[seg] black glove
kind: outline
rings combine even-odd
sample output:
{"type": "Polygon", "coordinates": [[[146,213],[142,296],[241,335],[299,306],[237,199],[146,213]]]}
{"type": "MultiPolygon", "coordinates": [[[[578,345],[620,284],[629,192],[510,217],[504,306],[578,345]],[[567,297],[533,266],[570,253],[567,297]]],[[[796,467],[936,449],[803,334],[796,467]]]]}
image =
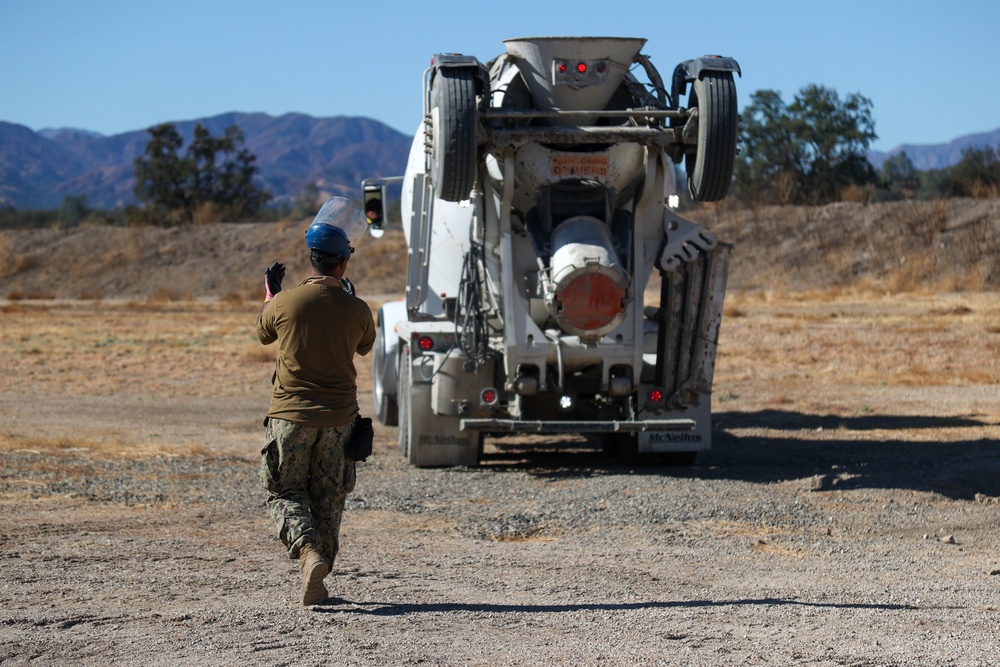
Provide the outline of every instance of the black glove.
{"type": "Polygon", "coordinates": [[[281,291],[281,284],[285,273],[285,269],[284,265],[278,262],[274,262],[270,267],[265,270],[265,280],[266,298],[270,298],[281,291]]]}
{"type": "Polygon", "coordinates": [[[353,296],[356,296],[356,292],[353,284],[345,277],[340,279],[340,281],[342,286],[345,291],[353,296]]]}

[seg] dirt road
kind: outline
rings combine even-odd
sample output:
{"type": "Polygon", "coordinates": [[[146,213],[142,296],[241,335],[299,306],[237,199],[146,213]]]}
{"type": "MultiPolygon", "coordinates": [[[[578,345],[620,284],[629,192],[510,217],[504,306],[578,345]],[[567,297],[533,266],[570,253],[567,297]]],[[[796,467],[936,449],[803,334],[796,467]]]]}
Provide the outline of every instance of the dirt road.
{"type": "MultiPolygon", "coordinates": [[[[0,305],[0,664],[9,665],[318,665],[322,664],[539,665],[993,665],[1000,662],[1000,299],[996,294],[879,296],[824,293],[804,296],[740,293],[729,296],[716,382],[715,446],[691,467],[625,466],[576,441],[489,442],[480,469],[419,470],[407,467],[395,451],[396,429],[378,428],[375,456],[361,466],[357,491],[348,501],[342,555],[328,584],[334,599],[311,609],[297,605],[296,563],[286,560],[262,504],[256,468],[273,353],[255,343],[250,326],[260,305],[233,301],[10,302],[0,305]]],[[[368,410],[371,377],[363,359],[359,384],[368,410]]]]}

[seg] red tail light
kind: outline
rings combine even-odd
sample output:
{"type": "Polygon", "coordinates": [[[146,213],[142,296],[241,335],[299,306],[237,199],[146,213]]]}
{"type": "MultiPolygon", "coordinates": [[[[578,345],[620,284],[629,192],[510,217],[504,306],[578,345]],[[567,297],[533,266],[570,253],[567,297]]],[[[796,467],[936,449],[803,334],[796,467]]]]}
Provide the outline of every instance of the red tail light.
{"type": "Polygon", "coordinates": [[[496,389],[490,387],[482,390],[481,395],[481,402],[485,405],[493,405],[497,403],[499,397],[498,393],[496,389]]]}

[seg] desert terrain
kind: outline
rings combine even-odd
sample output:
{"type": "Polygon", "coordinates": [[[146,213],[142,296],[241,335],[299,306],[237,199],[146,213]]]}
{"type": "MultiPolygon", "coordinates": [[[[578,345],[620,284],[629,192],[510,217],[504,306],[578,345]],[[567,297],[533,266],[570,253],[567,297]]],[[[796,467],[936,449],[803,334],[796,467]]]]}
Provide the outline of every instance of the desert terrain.
{"type": "MultiPolygon", "coordinates": [[[[260,308],[263,269],[277,258],[289,266],[288,284],[306,276],[302,223],[3,231],[0,247],[0,664],[8,665],[665,665],[997,665],[1000,655],[1000,200],[963,201],[744,211],[705,208],[690,215],[736,246],[714,384],[714,445],[691,466],[625,465],[579,438],[489,439],[479,468],[414,469],[396,451],[396,428],[376,426],[375,455],[359,465],[357,490],[348,498],[340,556],[328,583],[332,598],[310,609],[298,605],[298,564],[286,558],[264,507],[257,471],[274,349],[257,344],[252,325],[260,308]]],[[[398,231],[360,246],[348,274],[373,308],[401,294],[405,253],[398,231]]],[[[371,412],[370,359],[358,359],[360,404],[371,412]]]]}

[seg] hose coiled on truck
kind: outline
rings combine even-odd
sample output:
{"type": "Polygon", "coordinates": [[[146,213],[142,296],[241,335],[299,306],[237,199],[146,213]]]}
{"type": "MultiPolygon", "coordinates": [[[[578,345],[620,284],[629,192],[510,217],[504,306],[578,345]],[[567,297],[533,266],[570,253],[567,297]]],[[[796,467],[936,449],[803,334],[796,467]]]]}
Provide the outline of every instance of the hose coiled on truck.
{"type": "Polygon", "coordinates": [[[481,243],[471,242],[469,251],[464,256],[455,312],[455,330],[457,343],[461,351],[474,364],[474,370],[478,370],[488,357],[487,332],[481,308],[481,268],[483,261],[483,249],[481,243]]]}

